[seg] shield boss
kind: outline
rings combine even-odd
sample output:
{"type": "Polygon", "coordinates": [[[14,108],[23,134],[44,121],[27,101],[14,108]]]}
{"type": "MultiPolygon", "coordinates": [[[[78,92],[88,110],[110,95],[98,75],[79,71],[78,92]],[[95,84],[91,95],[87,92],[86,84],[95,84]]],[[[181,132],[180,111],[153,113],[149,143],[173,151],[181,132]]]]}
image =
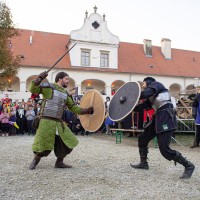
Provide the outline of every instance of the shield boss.
{"type": "Polygon", "coordinates": [[[141,90],[140,84],[137,82],[130,82],[123,84],[117,91],[110,102],[109,109],[109,117],[114,121],[119,121],[123,119],[132,112],[135,107],[136,106],[140,96],[141,90]]]}

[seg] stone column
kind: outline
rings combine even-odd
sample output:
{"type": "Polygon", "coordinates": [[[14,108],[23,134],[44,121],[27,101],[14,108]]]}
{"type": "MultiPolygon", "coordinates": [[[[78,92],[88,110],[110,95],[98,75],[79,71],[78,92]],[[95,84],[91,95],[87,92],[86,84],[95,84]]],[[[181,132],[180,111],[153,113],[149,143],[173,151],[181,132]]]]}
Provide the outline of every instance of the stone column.
{"type": "Polygon", "coordinates": [[[111,85],[106,85],[105,88],[105,92],[107,96],[111,96],[111,85]]]}
{"type": "Polygon", "coordinates": [[[26,81],[20,81],[20,92],[26,92],[26,81]]]}

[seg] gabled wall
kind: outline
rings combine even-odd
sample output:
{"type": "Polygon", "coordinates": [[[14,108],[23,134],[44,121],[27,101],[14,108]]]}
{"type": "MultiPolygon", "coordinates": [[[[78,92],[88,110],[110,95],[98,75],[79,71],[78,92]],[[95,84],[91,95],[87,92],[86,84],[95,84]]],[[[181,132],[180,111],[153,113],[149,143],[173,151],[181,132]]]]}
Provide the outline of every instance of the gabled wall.
{"type": "Polygon", "coordinates": [[[74,50],[70,52],[70,58],[72,67],[73,66],[81,66],[81,51],[82,49],[86,49],[90,51],[90,60],[91,62],[89,67],[95,67],[99,68],[100,66],[100,53],[101,51],[105,51],[109,53],[109,67],[107,68],[118,69],[118,56],[119,38],[111,33],[107,27],[107,24],[105,20],[100,15],[96,13],[92,13],[89,17],[90,18],[85,18],[83,26],[80,29],[71,31],[70,36],[70,41],[72,45],[75,43],[77,44],[74,49],[74,50]]]}

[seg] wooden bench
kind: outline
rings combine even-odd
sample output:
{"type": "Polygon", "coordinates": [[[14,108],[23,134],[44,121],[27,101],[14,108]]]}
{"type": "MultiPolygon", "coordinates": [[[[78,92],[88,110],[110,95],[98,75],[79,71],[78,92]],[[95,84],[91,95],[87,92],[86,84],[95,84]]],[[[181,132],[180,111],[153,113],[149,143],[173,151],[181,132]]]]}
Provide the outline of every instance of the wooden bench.
{"type": "Polygon", "coordinates": [[[110,128],[111,133],[112,132],[115,131],[116,140],[116,144],[117,144],[121,143],[122,139],[123,132],[128,132],[139,133],[143,132],[143,130],[135,129],[122,129],[114,128],[110,128]]]}

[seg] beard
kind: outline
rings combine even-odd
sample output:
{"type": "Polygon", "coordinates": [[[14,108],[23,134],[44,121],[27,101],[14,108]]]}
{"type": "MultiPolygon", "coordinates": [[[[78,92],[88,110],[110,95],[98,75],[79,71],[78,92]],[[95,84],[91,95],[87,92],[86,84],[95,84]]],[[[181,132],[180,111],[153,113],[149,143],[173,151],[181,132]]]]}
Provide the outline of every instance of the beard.
{"type": "Polygon", "coordinates": [[[68,86],[68,84],[62,84],[63,89],[64,88],[67,88],[68,86]]]}

